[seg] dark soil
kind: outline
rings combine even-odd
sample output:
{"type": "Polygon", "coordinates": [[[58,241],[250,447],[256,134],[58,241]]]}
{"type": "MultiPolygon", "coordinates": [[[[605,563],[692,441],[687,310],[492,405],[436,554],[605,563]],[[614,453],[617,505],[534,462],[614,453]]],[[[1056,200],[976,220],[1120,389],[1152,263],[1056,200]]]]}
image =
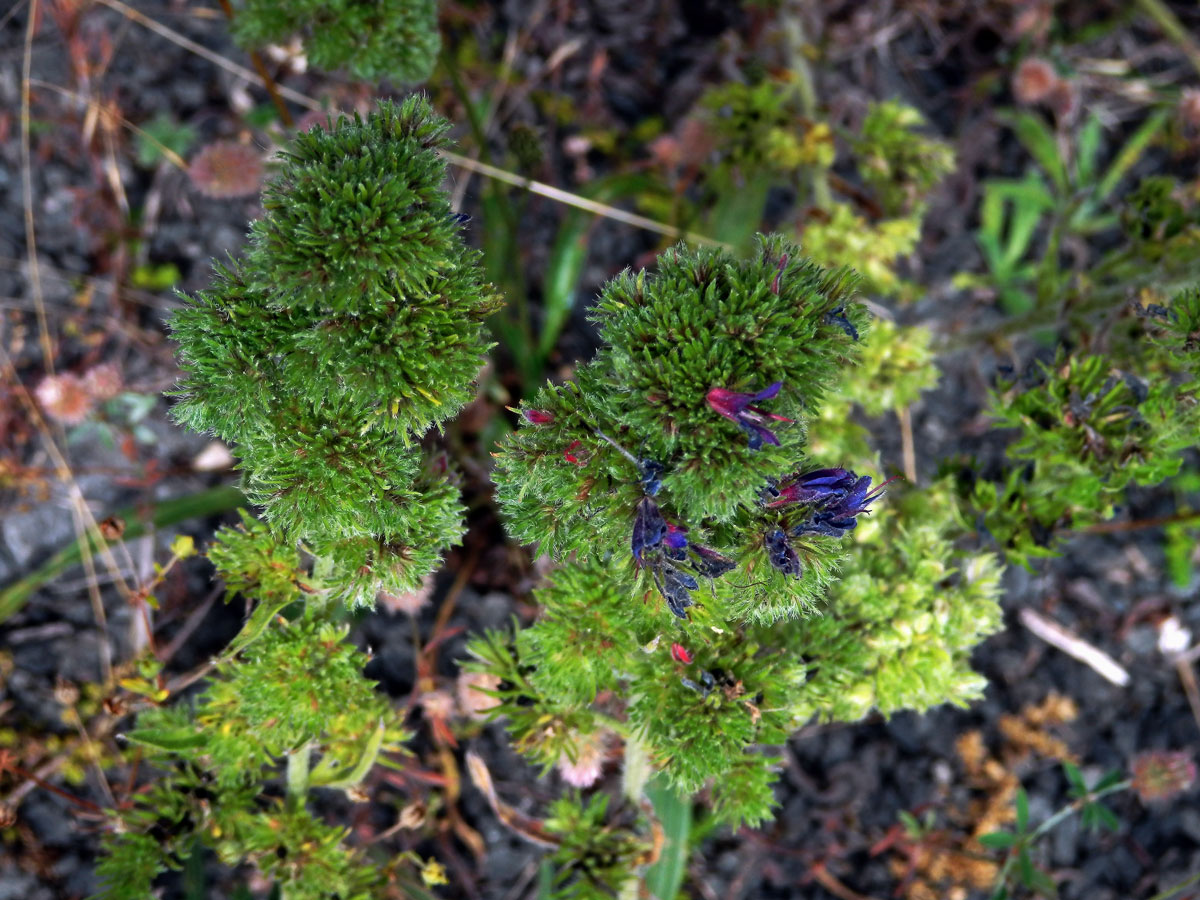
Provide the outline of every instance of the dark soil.
{"type": "MultiPolygon", "coordinates": [[[[1011,568],[1006,578],[1007,630],[980,645],[973,660],[992,685],[981,703],[847,725],[810,726],[791,738],[777,792],[779,818],[759,831],[711,833],[692,856],[685,892],[699,898],[880,898],[904,894],[907,855],[878,845],[898,835],[899,813],[930,814],[940,834],[963,833],[987,788],[969,776],[954,743],[974,729],[995,757],[1014,753],[1000,720],[1057,693],[1074,700],[1079,717],[1049,732],[1064,740],[1090,781],[1146,750],[1196,748],[1198,732],[1179,674],[1157,649],[1155,623],[1171,612],[1200,634],[1196,578],[1182,591],[1166,578],[1161,529],[1078,537],[1033,573],[1011,568]],[[1133,678],[1121,688],[1031,635],[1015,617],[1022,607],[1041,611],[1119,661],[1133,678]]],[[[31,5],[43,16],[32,43],[32,77],[75,93],[67,96],[35,83],[32,106],[32,198],[41,286],[58,372],[115,362],[130,389],[158,397],[176,378],[163,315],[179,302],[168,292],[130,286],[138,266],[174,264],[185,292],[206,286],[210,261],[240,247],[258,201],[206,199],[176,168],[136,163],[136,143],[120,125],[86,135],[89,97],[143,128],[160,113],[193,127],[199,145],[248,132],[261,148],[271,139],[252,111],[268,102],[265,92],[104,6],[30,1],[0,15],[0,335],[25,389],[45,375],[23,219],[19,108],[24,39],[31,5]]],[[[479,41],[478,56],[496,61],[515,40],[512,83],[492,133],[491,153],[503,158],[506,136],[519,124],[534,127],[545,151],[534,177],[573,190],[587,166],[600,175],[632,162],[594,150],[579,158],[563,148],[583,120],[621,137],[652,116],[674,129],[706,86],[731,78],[752,60],[773,66],[772,13],[747,2],[512,2],[449,5],[442,13],[450,43],[479,41]],[[567,100],[579,117],[556,120],[532,89],[567,100]],[[549,74],[545,61],[575,40],[579,45],[549,74]]],[[[898,315],[951,336],[1003,319],[990,300],[952,289],[950,277],[980,264],[972,233],[982,178],[1020,173],[1025,156],[994,116],[1021,46],[1020,17],[1037,3],[873,0],[808,4],[804,29],[823,49],[816,90],[833,122],[854,122],[871,99],[899,98],[917,107],[959,149],[959,170],[940,187],[911,275],[927,286],[927,295],[898,315]]],[[[78,734],[63,718],[64,688],[100,680],[103,643],[120,663],[139,641],[134,615],[102,576],[107,627],[98,626],[83,573],[77,568],[43,587],[0,627],[0,742],[54,786],[102,807],[113,802],[94,770],[66,752],[78,734]]],[[[1151,809],[1126,792],[1110,803],[1123,824],[1117,833],[1081,832],[1073,817],[1038,845],[1038,860],[1058,880],[1064,900],[1147,899],[1200,871],[1200,817],[1194,794],[1151,809]]],[[[531,562],[506,544],[489,501],[482,424],[466,425],[461,437],[475,459],[464,467],[475,510],[465,546],[451,554],[432,601],[415,620],[424,641],[432,633],[441,603],[453,592],[452,637],[439,649],[438,674],[451,689],[468,634],[530,616],[531,562]]],[[[91,894],[102,822],[50,791],[5,774],[0,777],[0,900],[66,900],[91,894]]],[[[5,364],[0,383],[0,586],[28,573],[74,536],[68,496],[5,364]]],[[[170,425],[161,396],[146,421],[153,439],[107,442],[95,433],[65,446],[78,486],[98,518],[120,507],[177,498],[236,478],[231,472],[199,473],[192,463],[209,441],[170,425]]],[[[457,807],[488,848],[482,860],[445,824],[399,835],[389,847],[414,849],[443,861],[452,878],[440,897],[535,898],[540,850],[501,826],[479,793],[465,786],[457,807]]],[[[1002,459],[1004,437],[976,427],[998,356],[975,349],[945,355],[943,383],[913,410],[921,476],[955,453],[1002,459]]],[[[179,639],[168,674],[193,672],[233,637],[244,610],[220,603],[206,562],[193,560],[166,580],[154,626],[159,647],[179,639]]],[[[1051,3],[1058,34],[1112,20],[1086,52],[1096,58],[1136,59],[1183,87],[1198,81],[1181,55],[1125,3],[1051,3]]],[[[561,372],[595,346],[581,308],[604,280],[627,266],[646,263],[660,244],[657,236],[604,220],[593,228],[579,306],[553,360],[561,372]]],[[[368,673],[398,702],[408,703],[415,688],[412,619],[379,611],[358,622],[355,639],[375,654],[368,673]]],[[[515,755],[495,724],[461,741],[484,756],[506,801],[537,815],[563,787],[557,773],[545,778],[515,755]]],[[[231,61],[250,63],[231,43],[220,13],[175,1],[137,4],[141,11],[231,61]]],[[[1032,753],[1006,760],[1028,792],[1031,821],[1039,823],[1071,799],[1058,761],[1032,753]]],[[[562,210],[531,197],[520,220],[526,283],[539,285],[562,210]]],[[[388,828],[412,796],[378,777],[368,807],[330,800],[329,812],[367,835],[388,828]]],[[[282,83],[343,109],[388,92],[317,73],[288,73],[272,62],[282,83]]],[[[178,528],[131,542],[121,564],[129,580],[147,580],[178,528]]],[[[1120,515],[1134,521],[1170,511],[1169,497],[1140,490],[1120,515]]],[[[1137,118],[1096,78],[1080,89],[1127,125],[1137,118]]],[[[116,718],[97,741],[115,791],[121,779],[111,735],[129,724],[116,718]]],[[[885,464],[900,467],[900,440],[890,420],[875,428],[885,464]]],[[[427,86],[440,111],[461,124],[461,105],[445,82],[427,86]]],[[[239,877],[212,864],[207,897],[228,896],[239,877]]],[[[181,528],[204,544],[220,521],[196,520],[181,528]]],[[[1200,13],[1178,1],[1170,6],[1200,35],[1200,13]]],[[[467,85],[479,97],[495,89],[476,66],[467,85]]],[[[475,176],[466,191],[464,211],[476,215],[481,183],[475,176]]],[[[963,898],[987,894],[948,888],[921,896],[963,898]]],[[[418,756],[432,747],[414,711],[418,756]]],[[[485,399],[467,418],[504,414],[485,399]]],[[[501,353],[496,381],[515,385],[501,353]]],[[[184,896],[175,878],[164,883],[164,897],[184,896]]],[[[778,215],[787,228],[799,212],[785,207],[778,215]]],[[[1023,363],[1037,347],[1017,345],[1023,363]]]]}

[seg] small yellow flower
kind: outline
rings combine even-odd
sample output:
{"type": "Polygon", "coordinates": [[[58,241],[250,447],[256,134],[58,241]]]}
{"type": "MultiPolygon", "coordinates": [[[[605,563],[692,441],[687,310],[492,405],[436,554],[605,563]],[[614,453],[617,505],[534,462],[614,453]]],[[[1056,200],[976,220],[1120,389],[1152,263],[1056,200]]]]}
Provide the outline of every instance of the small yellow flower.
{"type": "Polygon", "coordinates": [[[421,877],[427,887],[432,887],[449,883],[444,866],[432,859],[424,862],[421,869],[421,877]]]}

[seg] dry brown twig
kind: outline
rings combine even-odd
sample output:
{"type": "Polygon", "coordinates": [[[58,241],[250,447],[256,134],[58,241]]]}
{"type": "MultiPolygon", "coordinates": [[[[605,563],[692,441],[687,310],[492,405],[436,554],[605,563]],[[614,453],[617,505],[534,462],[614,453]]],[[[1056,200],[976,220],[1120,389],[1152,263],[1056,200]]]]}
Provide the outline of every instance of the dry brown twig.
{"type": "Polygon", "coordinates": [[[1121,687],[1127,686],[1131,680],[1128,671],[1110,656],[1029,607],[1024,607],[1019,614],[1019,619],[1023,625],[1041,639],[1087,665],[1108,681],[1121,687]]]}
{"type": "MultiPolygon", "coordinates": [[[[570,192],[443,149],[441,154],[449,163],[458,167],[528,191],[532,193],[621,223],[678,239],[709,246],[728,246],[707,236],[679,229],[645,217],[570,192]]],[[[96,0],[100,3],[127,17],[173,43],[254,84],[265,88],[265,84],[258,74],[223,57],[118,0],[96,0]]],[[[278,87],[281,96],[310,110],[325,111],[321,103],[313,98],[285,86],[278,87]]]]}

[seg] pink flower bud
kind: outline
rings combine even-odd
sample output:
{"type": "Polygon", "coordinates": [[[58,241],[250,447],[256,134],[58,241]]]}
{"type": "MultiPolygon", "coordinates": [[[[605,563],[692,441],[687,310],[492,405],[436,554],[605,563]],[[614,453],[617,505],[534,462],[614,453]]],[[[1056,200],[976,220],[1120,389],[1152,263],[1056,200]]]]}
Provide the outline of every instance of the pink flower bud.
{"type": "Polygon", "coordinates": [[[555,417],[553,413],[546,411],[529,408],[521,411],[522,417],[529,423],[535,425],[544,425],[554,423],[555,417]]]}
{"type": "Polygon", "coordinates": [[[670,651],[672,659],[683,664],[690,664],[693,660],[692,654],[684,647],[678,643],[672,643],[670,651]]]}

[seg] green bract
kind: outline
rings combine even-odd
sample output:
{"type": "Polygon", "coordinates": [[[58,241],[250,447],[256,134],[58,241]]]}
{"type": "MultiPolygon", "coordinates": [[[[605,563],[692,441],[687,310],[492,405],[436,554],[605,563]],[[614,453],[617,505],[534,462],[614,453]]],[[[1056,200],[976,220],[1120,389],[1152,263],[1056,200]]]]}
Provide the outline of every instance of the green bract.
{"type": "Polygon", "coordinates": [[[442,187],[446,168],[437,153],[448,125],[416,96],[399,105],[384,102],[367,120],[342,118],[331,132],[316,128],[296,138],[264,192],[265,217],[254,224],[244,258],[217,269],[215,284],[170,319],[184,372],[174,413],[178,421],[238,445],[247,493],[282,533],[301,540],[346,576],[343,591],[352,603],[370,602],[376,591],[414,588],[463,531],[457,491],[413,447],[431,427],[441,425],[474,396],[473,379],[485,359],[483,320],[496,305],[481,277],[476,255],[465,248],[442,187]]]}
{"type": "Polygon", "coordinates": [[[234,38],[243,46],[254,47],[285,41],[296,33],[302,35],[306,52],[313,66],[323,69],[348,69],[355,77],[367,80],[389,78],[401,83],[413,84],[425,81],[431,75],[441,43],[437,28],[436,0],[245,0],[233,21],[234,38]]]}

